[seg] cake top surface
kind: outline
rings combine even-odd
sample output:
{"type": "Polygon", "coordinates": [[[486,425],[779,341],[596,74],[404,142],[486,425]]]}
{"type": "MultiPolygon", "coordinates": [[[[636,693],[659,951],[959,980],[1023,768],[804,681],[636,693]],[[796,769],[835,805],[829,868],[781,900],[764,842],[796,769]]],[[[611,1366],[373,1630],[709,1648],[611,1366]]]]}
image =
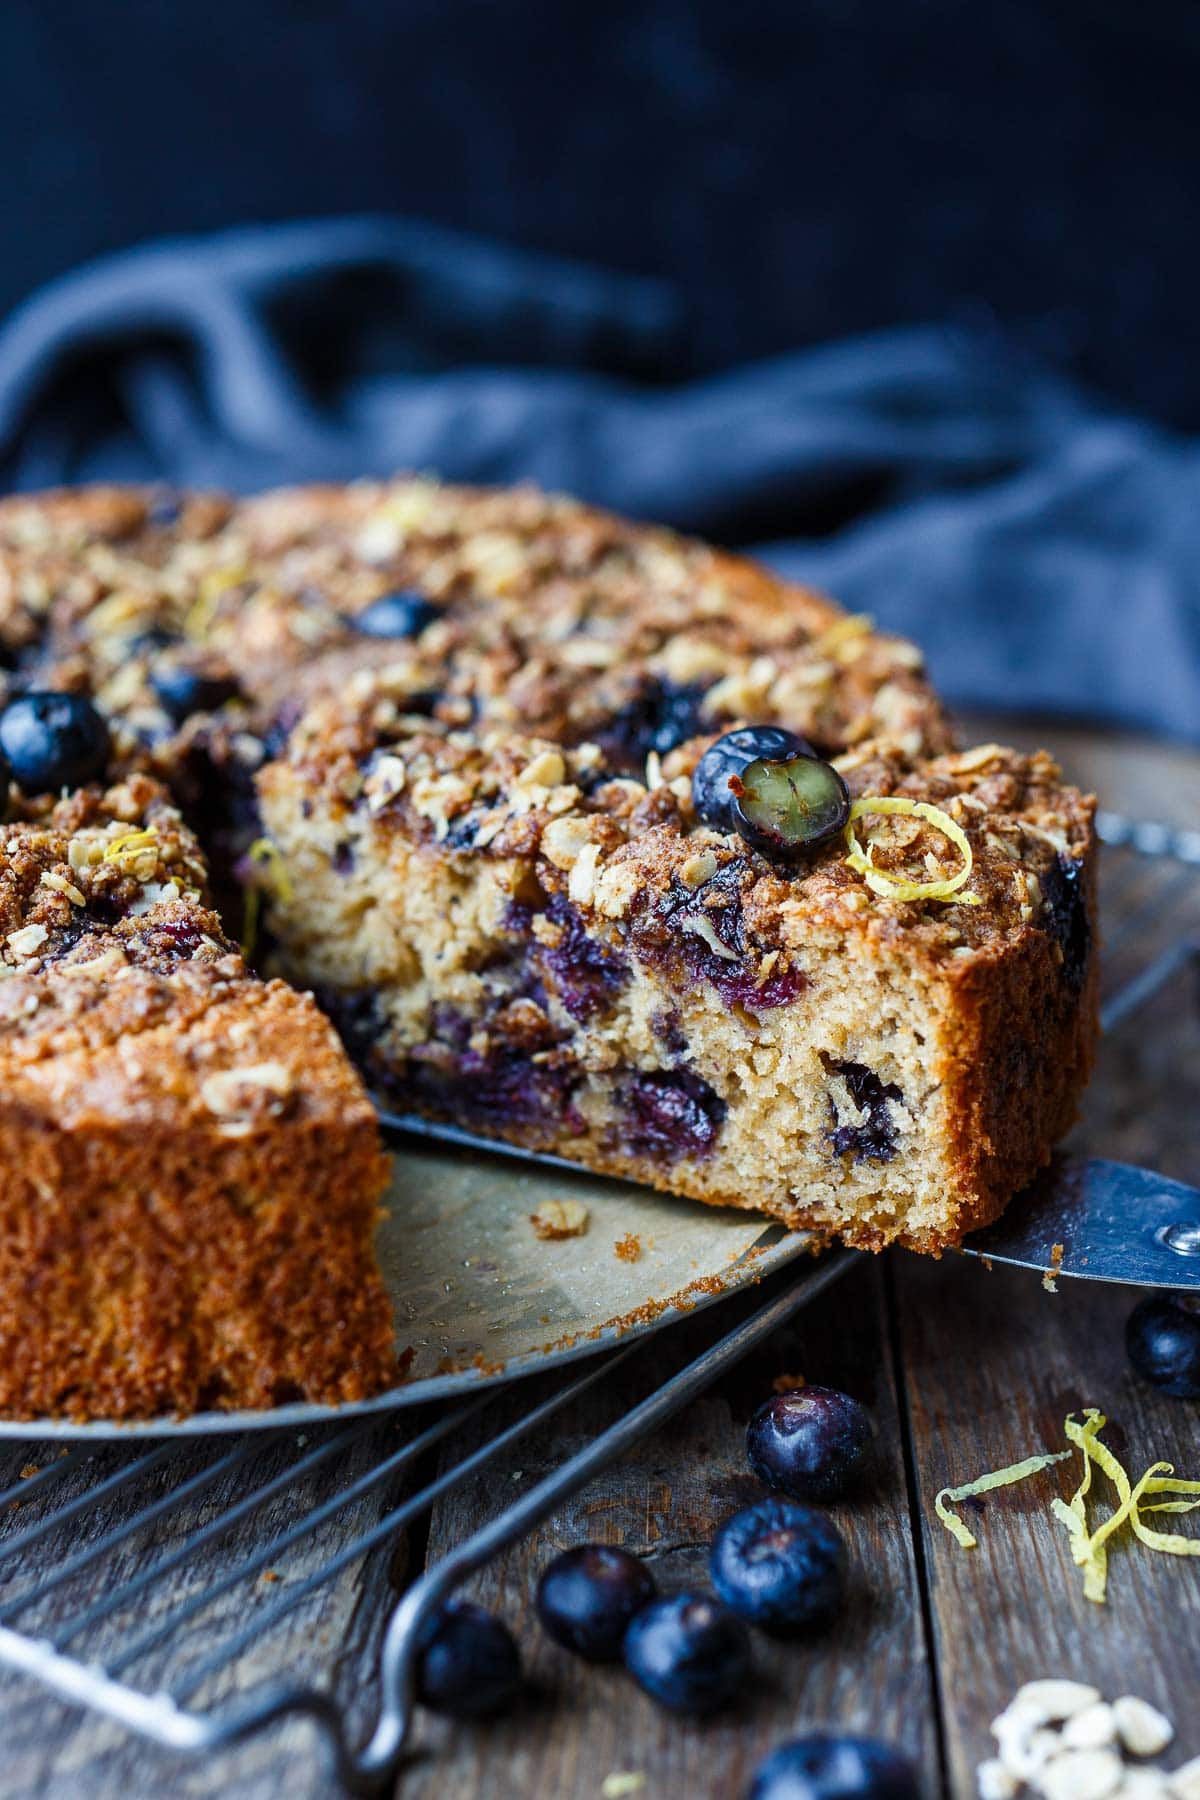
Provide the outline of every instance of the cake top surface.
{"type": "MultiPolygon", "coordinates": [[[[970,848],[971,872],[962,890],[946,900],[906,900],[873,890],[848,860],[849,842],[840,836],[794,868],[779,869],[735,833],[715,830],[696,815],[690,777],[712,734],[693,739],[662,756],[652,751],[640,775],[616,774],[599,745],[565,746],[488,727],[448,728],[403,712],[384,673],[362,682],[354,693],[313,705],[292,734],[284,754],[259,777],[264,797],[316,794],[351,837],[356,830],[390,834],[513,863],[535,859],[539,882],[586,912],[643,929],[676,926],[706,941],[714,956],[744,954],[746,941],[783,950],[821,935],[905,941],[908,950],[953,965],[1027,930],[1060,931],[1063,882],[1070,882],[1089,841],[1092,804],[1062,783],[1057,766],[1043,752],[1029,756],[992,744],[923,761],[890,743],[865,743],[833,759],[853,798],[898,797],[936,808],[964,833],[970,848]]],[[[962,853],[933,818],[866,814],[852,829],[885,880],[929,882],[954,874],[962,865],[962,853]]]]}
{"type": "Polygon", "coordinates": [[[107,789],[92,785],[60,798],[19,802],[5,826],[0,867],[0,1081],[9,1100],[50,1111],[59,1129],[170,1119],[174,1130],[203,1130],[230,1139],[270,1130],[281,1119],[372,1117],[369,1104],[329,1025],[308,996],[253,975],[208,901],[208,874],[203,852],[160,782],[136,773],[107,789]]]}
{"type": "Polygon", "coordinates": [[[122,970],[130,1018],[154,1015],[163,981],[188,990],[184,1010],[212,1005],[214,985],[250,979],[211,901],[205,856],[175,802],[202,833],[218,882],[254,886],[243,857],[258,831],[256,804],[291,793],[302,810],[315,797],[350,830],[393,833],[534,870],[542,898],[651,938],[685,934],[713,961],[746,963],[757,980],[784,983],[789,949],[813,940],[904,943],[906,954],[955,975],[1022,932],[1045,932],[1068,957],[1078,866],[1089,838],[1090,810],[1049,761],[990,746],[960,753],[914,647],[735,556],[529,488],[490,493],[401,479],[282,491],[247,500],[110,488],[0,501],[0,646],[7,692],[49,687],[89,694],[110,724],[112,786],[17,803],[0,860],[0,965],[10,1037],[24,982],[55,972],[39,1041],[54,1043],[53,1017],[88,1011],[61,988],[75,966],[122,970]],[[936,813],[860,817],[854,842],[873,859],[868,881],[840,838],[787,871],[696,816],[690,777],[707,744],[735,725],[785,724],[834,761],[855,798],[900,797],[936,813]],[[904,899],[888,882],[944,880],[967,858],[970,879],[943,899],[904,899]]]}
{"type": "Polygon", "coordinates": [[[104,488],[0,502],[0,649],[23,684],[88,691],[115,724],[117,752],[129,763],[169,768],[209,711],[252,742],[292,722],[308,695],[341,691],[356,672],[384,669],[410,709],[452,726],[486,721],[570,744],[596,740],[614,765],[640,770],[646,756],[742,717],[779,718],[828,751],[883,737],[914,753],[948,747],[950,732],[914,646],[749,563],[658,527],[633,524],[531,487],[489,493],[405,478],[385,483],[287,490],[244,501],[104,488]]]}

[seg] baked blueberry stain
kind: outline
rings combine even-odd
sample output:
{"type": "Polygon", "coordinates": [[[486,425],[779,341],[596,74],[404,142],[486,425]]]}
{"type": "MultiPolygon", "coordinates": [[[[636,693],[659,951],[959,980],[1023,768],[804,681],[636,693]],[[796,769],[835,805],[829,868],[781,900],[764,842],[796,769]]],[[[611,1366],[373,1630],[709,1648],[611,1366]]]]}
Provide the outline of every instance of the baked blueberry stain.
{"type": "Polygon", "coordinates": [[[661,678],[647,678],[637,692],[610,720],[607,725],[592,734],[614,768],[641,775],[650,752],[664,755],[706,730],[701,711],[708,684],[699,683],[677,684],[661,678]]]}
{"type": "Polygon", "coordinates": [[[677,984],[702,980],[714,989],[728,1007],[738,1006],[754,1014],[790,1003],[808,985],[803,971],[790,962],[778,963],[761,982],[753,963],[747,960],[748,948],[741,891],[750,874],[748,863],[736,857],[719,868],[707,881],[693,889],[674,879],[670,888],[655,897],[633,923],[633,940],[642,961],[665,968],[677,984]]]}
{"type": "Polygon", "coordinates": [[[1073,995],[1079,992],[1086,976],[1091,946],[1091,928],[1082,876],[1082,863],[1059,852],[1052,864],[1040,877],[1046,928],[1059,946],[1063,956],[1062,972],[1064,981],[1073,995]]]}
{"type": "Polygon", "coordinates": [[[892,1160],[896,1153],[896,1130],[889,1103],[902,1100],[902,1090],[894,1083],[883,1084],[875,1071],[862,1063],[847,1061],[832,1063],[832,1070],[842,1077],[853,1102],[866,1116],[862,1123],[855,1125],[836,1125],[836,1110],[831,1099],[836,1127],[828,1134],[831,1147],[836,1155],[852,1154],[855,1162],[892,1160]]]}
{"type": "Polygon", "coordinates": [[[702,1158],[711,1152],[728,1110],[727,1104],[707,1082],[689,1070],[662,1072],[637,1072],[622,1083],[617,1094],[625,1119],[619,1135],[622,1146],[636,1155],[667,1161],[702,1158]]]}
{"type": "Polygon", "coordinates": [[[617,949],[589,933],[579,916],[564,895],[552,895],[542,914],[558,929],[557,942],[546,944],[532,934],[533,909],[521,903],[511,903],[505,913],[504,928],[527,940],[525,950],[528,978],[523,991],[541,1004],[552,994],[575,1023],[585,1023],[610,1010],[629,977],[628,963],[617,949]]]}
{"type": "Polygon", "coordinates": [[[562,895],[554,895],[547,906],[547,916],[562,934],[554,945],[538,944],[537,961],[552,979],[553,990],[569,1015],[577,1022],[585,1022],[610,1009],[616,995],[628,980],[628,968],[624,958],[613,948],[588,933],[578,915],[562,895]]]}
{"type": "Polygon", "coordinates": [[[486,1132],[518,1131],[535,1141],[554,1141],[565,1128],[577,1136],[586,1129],[571,1101],[582,1074],[567,1050],[522,1052],[500,1034],[494,1039],[485,1032],[486,1048],[477,1048],[472,1043],[483,1022],[461,1015],[455,1021],[445,1016],[450,1009],[438,1008],[437,1039],[417,1048],[396,1085],[398,1092],[421,1107],[448,1114],[486,1132]]]}

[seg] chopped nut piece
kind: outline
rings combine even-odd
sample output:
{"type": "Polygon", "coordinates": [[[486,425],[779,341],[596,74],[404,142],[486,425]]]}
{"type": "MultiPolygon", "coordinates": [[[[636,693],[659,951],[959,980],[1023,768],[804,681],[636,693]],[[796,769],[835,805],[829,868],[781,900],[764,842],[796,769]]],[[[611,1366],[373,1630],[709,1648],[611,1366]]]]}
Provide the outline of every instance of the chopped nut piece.
{"type": "Polygon", "coordinates": [[[1101,1694],[1095,1687],[1066,1679],[1048,1678],[1025,1683],[1016,1694],[1011,1706],[1027,1715],[1036,1715],[1039,1722],[1066,1719],[1101,1700],[1101,1694]]]}
{"type": "Polygon", "coordinates": [[[678,871],[680,879],[687,888],[694,890],[702,886],[716,874],[719,866],[717,859],[711,850],[704,850],[689,857],[682,863],[678,871]]]}
{"type": "Polygon", "coordinates": [[[740,960],[736,952],[724,944],[718,936],[710,920],[703,914],[684,916],[681,921],[681,927],[684,933],[700,938],[715,955],[724,960],[736,962],[740,960]]]}
{"type": "Polygon", "coordinates": [[[516,778],[514,786],[519,789],[526,790],[537,787],[552,788],[564,783],[566,768],[562,753],[555,749],[546,749],[524,768],[516,778]]]}
{"type": "Polygon", "coordinates": [[[1065,1723],[1062,1733],[1063,1745],[1070,1748],[1100,1748],[1112,1745],[1118,1736],[1113,1707],[1106,1702],[1101,1701],[1072,1715],[1065,1723]]]}
{"type": "Polygon", "coordinates": [[[287,1068],[278,1062],[266,1062],[218,1072],[207,1077],[200,1085],[200,1097],[204,1105],[219,1118],[250,1123],[260,1119],[281,1117],[294,1093],[293,1079],[287,1068]]]}
{"type": "Polygon", "coordinates": [[[530,1217],[536,1235],[542,1240],[557,1240],[580,1236],[586,1232],[590,1216],[588,1207],[582,1202],[572,1199],[559,1200],[547,1199],[541,1203],[530,1217]]]}
{"type": "Polygon", "coordinates": [[[32,957],[48,939],[49,933],[43,925],[34,923],[7,934],[6,942],[17,958],[24,959],[32,957]]]}
{"type": "Polygon", "coordinates": [[[563,871],[573,868],[580,854],[590,842],[591,824],[586,818],[577,817],[551,819],[542,834],[541,847],[543,853],[551,863],[563,871]]]}
{"type": "Polygon", "coordinates": [[[1174,1738],[1174,1730],[1170,1721],[1157,1709],[1148,1702],[1135,1696],[1126,1695],[1115,1699],[1111,1709],[1116,1731],[1125,1749],[1131,1754],[1139,1756],[1152,1756],[1164,1749],[1174,1738]]]}
{"type": "Polygon", "coordinates": [[[1200,1800],[1200,1756],[1197,1756],[1172,1772],[1169,1778],[1169,1788],[1174,1800],[1200,1800]]]}
{"type": "Polygon", "coordinates": [[[1038,1773],[1037,1787],[1046,1800],[1104,1800],[1116,1791],[1122,1779],[1123,1769],[1119,1756],[1110,1749],[1069,1750],[1051,1758],[1038,1773]]]}
{"type": "Polygon", "coordinates": [[[979,1800],[1014,1800],[1020,1790],[1021,1782],[999,1759],[987,1759],[979,1765],[976,1772],[979,1800]]]}

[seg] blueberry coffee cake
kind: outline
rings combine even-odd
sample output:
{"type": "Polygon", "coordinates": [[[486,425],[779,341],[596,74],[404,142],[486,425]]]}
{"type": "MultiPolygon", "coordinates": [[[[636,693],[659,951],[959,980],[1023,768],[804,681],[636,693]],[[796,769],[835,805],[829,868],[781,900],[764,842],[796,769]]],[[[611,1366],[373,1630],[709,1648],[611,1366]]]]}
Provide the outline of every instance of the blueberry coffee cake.
{"type": "Polygon", "coordinates": [[[754,1209],[861,1244],[937,1249],[988,1218],[1037,1170],[1072,1119],[1095,1035],[1091,808],[1047,760],[990,745],[962,752],[914,647],[739,558],[530,489],[485,493],[406,478],[249,498],[99,488],[0,501],[0,754],[11,800],[0,882],[0,1124],[14,1225],[0,1269],[0,1317],[13,1324],[0,1408],[136,1412],[171,1406],[262,1403],[284,1391],[341,1399],[395,1380],[385,1306],[369,1244],[385,1168],[362,1089],[324,1020],[331,1019],[368,1085],[391,1103],[703,1200],[754,1209]],[[204,1278],[217,1241],[223,1277],[204,1278]]]}

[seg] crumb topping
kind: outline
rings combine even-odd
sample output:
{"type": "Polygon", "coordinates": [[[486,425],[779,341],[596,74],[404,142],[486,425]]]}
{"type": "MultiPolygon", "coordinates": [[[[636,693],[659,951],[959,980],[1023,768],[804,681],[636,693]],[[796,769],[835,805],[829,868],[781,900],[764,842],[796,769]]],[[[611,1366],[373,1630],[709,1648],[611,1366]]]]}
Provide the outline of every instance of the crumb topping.
{"type": "Polygon", "coordinates": [[[912,752],[946,747],[951,737],[915,647],[752,565],[658,527],[635,525],[533,488],[488,492],[404,480],[279,492],[240,502],[201,494],[167,504],[147,491],[105,489],[0,502],[0,656],[38,684],[88,691],[114,723],[119,752],[133,766],[164,766],[208,731],[205,714],[216,712],[225,731],[261,743],[281,714],[315,692],[341,692],[358,677],[384,674],[393,706],[453,726],[485,721],[569,744],[598,741],[611,762],[631,769],[735,718],[782,719],[830,751],[884,736],[912,752]],[[357,626],[383,597],[411,591],[428,602],[410,637],[375,637],[357,626]],[[171,698],[184,678],[194,683],[191,716],[178,725],[171,698]]]}

